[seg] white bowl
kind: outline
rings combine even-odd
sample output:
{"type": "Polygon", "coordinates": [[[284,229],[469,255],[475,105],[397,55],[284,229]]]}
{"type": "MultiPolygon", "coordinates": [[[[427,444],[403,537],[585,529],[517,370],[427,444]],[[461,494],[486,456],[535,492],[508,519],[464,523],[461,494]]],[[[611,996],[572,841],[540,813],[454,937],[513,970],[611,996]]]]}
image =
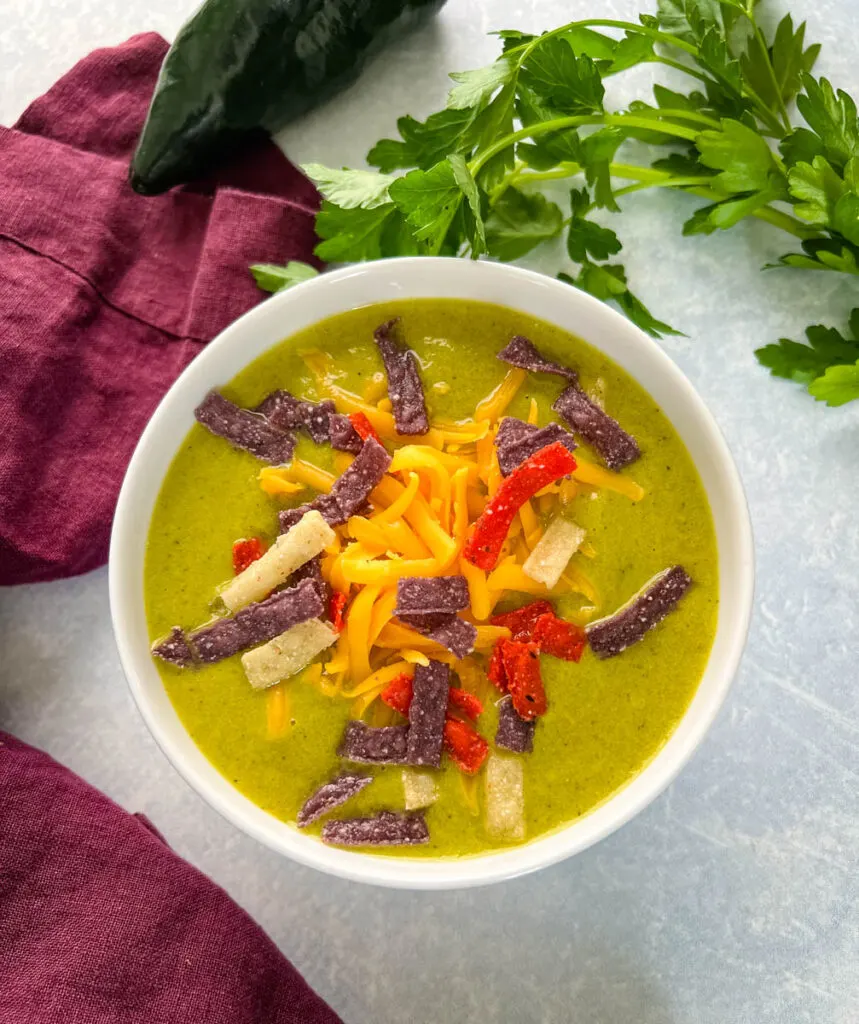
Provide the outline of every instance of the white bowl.
{"type": "Polygon", "coordinates": [[[225,330],[189,365],[161,402],[143,434],[129,466],[117,506],[111,541],[109,578],[112,618],[122,664],[135,700],[153,736],[181,775],[209,804],[246,833],[299,862],[345,878],[393,887],[439,889],[485,884],[531,872],[578,853],[617,829],[650,803],[675,777],[706,734],[727,694],[744,648],[753,594],[753,546],[747,506],[737,470],[716,423],[688,381],[655,342],[625,318],[596,299],[552,278],[502,264],[441,258],[407,258],[369,263],[329,273],[269,298],[225,330]],[[208,761],[188,735],[168,697],[150,654],[143,588],[145,541],[158,492],[175,452],[194,422],[193,409],[210,388],[227,383],[256,357],[286,337],[322,319],[367,304],[414,298],[455,298],[481,300],[507,306],[548,321],[579,336],[617,362],[651,394],[682,437],[700,473],[713,512],[719,552],[719,610],[717,632],[706,670],[688,710],[660,752],[632,781],[596,810],[544,838],[499,852],[458,859],[421,859],[385,857],[327,847],[263,811],[234,788],[208,761]]]}

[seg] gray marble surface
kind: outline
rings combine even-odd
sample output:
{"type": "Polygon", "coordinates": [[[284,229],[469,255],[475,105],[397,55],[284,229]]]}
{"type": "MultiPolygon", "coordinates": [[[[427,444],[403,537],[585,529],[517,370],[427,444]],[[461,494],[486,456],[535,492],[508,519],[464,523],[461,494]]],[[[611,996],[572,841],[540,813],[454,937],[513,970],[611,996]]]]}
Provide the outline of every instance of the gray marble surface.
{"type": "MultiPolygon", "coordinates": [[[[683,239],[679,232],[688,199],[650,193],[628,198],[619,228],[633,285],[657,314],[687,332],[664,346],[697,386],[726,433],[747,487],[756,536],[758,567],[756,610],[747,654],[728,704],[696,757],[669,791],[619,833],[567,863],[525,879],[487,889],[433,895],[379,891],[331,879],[281,859],[235,831],[188,790],[153,744],[127,694],[111,636],[105,571],[72,581],[0,591],[0,726],[46,749],[126,807],[149,814],[177,850],[219,882],[254,916],[349,1024],[482,1021],[575,1022],[579,1024],[794,1024],[855,1024],[859,1019],[859,901],[856,894],[859,835],[859,542],[854,509],[859,498],[859,407],[828,411],[787,383],[771,381],[754,362],[753,347],[782,335],[795,336],[814,317],[838,322],[859,296],[851,282],[794,271],[761,273],[758,266],[784,251],[784,239],[763,225],[744,226],[722,237],[683,239]]],[[[450,0],[437,25],[371,69],[358,87],[283,136],[294,160],[352,164],[407,111],[419,116],[436,108],[446,91],[445,72],[484,64],[495,52],[485,32],[505,26],[536,30],[587,15],[634,17],[638,7],[629,0],[450,0]]],[[[0,27],[0,122],[7,124],[77,58],[147,28],[171,36],[193,5],[183,0],[5,0],[0,27]]],[[[798,0],[793,9],[825,45],[821,67],[857,95],[852,0],[798,0]]],[[[619,97],[642,93],[649,78],[646,68],[613,85],[619,97]]],[[[561,253],[547,253],[531,265],[555,267],[561,253]]]]}

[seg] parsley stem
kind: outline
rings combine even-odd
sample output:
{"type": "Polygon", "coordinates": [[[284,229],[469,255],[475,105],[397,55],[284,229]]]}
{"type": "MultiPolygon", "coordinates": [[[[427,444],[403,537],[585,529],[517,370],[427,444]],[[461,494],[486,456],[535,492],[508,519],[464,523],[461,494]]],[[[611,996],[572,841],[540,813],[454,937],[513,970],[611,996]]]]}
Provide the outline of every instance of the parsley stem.
{"type": "Polygon", "coordinates": [[[689,141],[694,141],[700,133],[695,129],[656,119],[624,114],[604,114],[598,114],[569,116],[536,123],[504,136],[482,151],[478,152],[468,165],[472,175],[476,175],[487,162],[499,153],[520,141],[527,139],[535,139],[542,135],[571,128],[594,125],[627,127],[649,130],[656,130],[689,141]]]}
{"type": "Polygon", "coordinates": [[[659,42],[679,48],[694,57],[698,52],[698,48],[677,36],[636,23],[619,20],[601,19],[586,19],[568,23],[556,29],[548,31],[528,42],[507,50],[505,56],[509,57],[521,53],[517,58],[519,63],[523,62],[535,48],[550,38],[565,34],[573,29],[583,27],[609,27],[647,36],[659,42]]]}
{"type": "Polygon", "coordinates": [[[691,111],[680,108],[652,108],[648,114],[657,118],[673,118],[685,120],[702,124],[717,130],[721,129],[720,121],[695,111],[691,111]]]}
{"type": "MultiPolygon", "coordinates": [[[[641,187],[676,187],[714,203],[726,198],[708,187],[689,187],[689,181],[694,182],[694,178],[675,178],[668,172],[664,172],[657,169],[625,164],[614,163],[609,166],[612,177],[630,180],[639,183],[638,186],[628,186],[616,191],[614,195],[620,195],[641,187]]],[[[754,210],[751,215],[800,239],[807,239],[821,236],[819,232],[784,212],[767,205],[754,210]]],[[[707,178],[700,178],[700,182],[706,182],[707,178]]]]}
{"type": "Polygon", "coordinates": [[[612,191],[616,198],[631,193],[651,188],[667,187],[674,188],[683,188],[697,194],[706,191],[708,195],[713,195],[706,187],[706,183],[712,179],[706,175],[697,177],[689,177],[667,178],[663,180],[641,181],[612,191]],[[698,186],[694,189],[687,188],[690,186],[698,186]]]}
{"type": "Polygon", "coordinates": [[[752,12],[746,11],[746,16],[753,27],[755,36],[760,48],[763,61],[766,65],[776,99],[779,113],[785,131],[789,133],[792,129],[790,118],[785,104],[770,55],[766,40],[752,12]]]}

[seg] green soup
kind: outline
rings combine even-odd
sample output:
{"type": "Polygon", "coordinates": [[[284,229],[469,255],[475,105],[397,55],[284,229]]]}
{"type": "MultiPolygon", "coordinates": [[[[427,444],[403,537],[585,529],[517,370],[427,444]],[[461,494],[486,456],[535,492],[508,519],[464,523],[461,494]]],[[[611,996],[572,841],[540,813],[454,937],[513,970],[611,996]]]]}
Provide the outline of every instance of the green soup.
{"type": "MultiPolygon", "coordinates": [[[[579,368],[582,386],[599,390],[608,412],[636,437],[644,455],[623,473],[644,487],[647,496],[637,504],[613,491],[583,489],[572,504],[573,519],[586,530],[593,557],[572,556],[599,591],[599,615],[610,614],[664,568],[681,563],[695,582],[676,609],[641,641],[618,656],[601,661],[588,650],[579,664],[541,657],[549,710],[537,725],[533,753],[523,756],[527,842],[555,830],[594,809],[633,778],[659,751],[684,713],[703,673],[717,623],[717,546],[709,507],[700,479],[681,440],[655,403],[624,371],[583,341],[539,320],[505,308],[457,300],[420,300],[365,307],[331,318],[288,339],[256,360],[223,390],[240,405],[253,406],[278,387],[314,401],[323,398],[300,353],[315,348],[333,355],[340,385],[360,394],[383,365],[371,338],[379,322],[400,315],[405,342],[418,353],[431,419],[472,418],[476,404],[499,384],[508,368],[495,357],[513,334],[526,334],[547,357],[579,368]]],[[[158,497],[148,536],[145,576],[146,608],[153,641],[178,623],[187,629],[209,620],[217,588],[232,576],[231,549],[236,538],[258,536],[270,542],[277,535],[277,510],[298,501],[264,495],[256,478],[262,463],[195,425],[181,444],[158,497]]],[[[273,741],[267,735],[267,693],[251,689],[237,655],[213,666],[182,670],[158,663],[165,687],[189,734],[214,766],[246,796],[279,819],[292,824],[305,798],[343,768],[336,753],[352,702],[324,695],[300,676],[288,682],[290,726],[286,735],[273,741]]],[[[482,820],[480,784],[468,792],[458,769],[446,757],[436,776],[440,796],[425,814],[431,838],[427,846],[381,849],[392,855],[447,857],[477,854],[503,844],[488,836],[482,820]]],[[[401,767],[369,767],[376,781],[334,814],[346,818],[404,807],[401,767]]],[[[535,398],[541,426],[556,418],[550,407],[562,387],[559,377],[531,373],[506,412],[525,419],[535,398]]],[[[325,468],[333,467],[331,449],[301,438],[296,454],[325,468]]],[[[583,621],[585,599],[569,596],[556,603],[558,614],[583,621]]],[[[491,699],[476,726],[492,744],[498,715],[491,699]]]]}

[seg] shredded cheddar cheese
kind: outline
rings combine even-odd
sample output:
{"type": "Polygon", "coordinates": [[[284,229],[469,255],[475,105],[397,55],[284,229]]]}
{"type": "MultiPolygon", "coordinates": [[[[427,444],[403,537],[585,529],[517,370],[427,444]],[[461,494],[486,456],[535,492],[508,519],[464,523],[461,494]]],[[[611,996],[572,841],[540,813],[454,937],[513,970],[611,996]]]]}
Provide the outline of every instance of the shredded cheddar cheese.
{"type": "Polygon", "coordinates": [[[629,478],[616,473],[592,463],[587,462],[579,457],[577,452],[577,467],[573,472],[574,479],[597,488],[615,491],[624,495],[634,502],[642,500],[646,493],[642,487],[629,478]]]}
{"type": "Polygon", "coordinates": [[[278,739],[283,737],[287,734],[289,727],[290,701],[286,682],[281,682],[269,688],[266,693],[266,731],[269,739],[278,739]]]}
{"type": "MultiPolygon", "coordinates": [[[[346,597],[343,627],[324,664],[313,664],[301,678],[330,698],[352,701],[351,713],[381,726],[395,720],[396,713],[378,697],[392,680],[436,658],[450,665],[464,688],[487,705],[498,697],[482,666],[496,642],[511,631],[488,623],[497,604],[512,595],[533,595],[540,598],[581,595],[566,616],[584,623],[600,610],[600,594],[579,563],[598,555],[591,542],[584,540],[558,576],[533,569],[550,544],[545,531],[559,516],[571,517],[574,503],[608,490],[640,502],[646,491],[635,481],[575,455],[577,466],[570,477],[550,483],[521,505],[504,539],[500,557],[490,573],[480,569],[463,556],[475,523],[503,483],[495,443],[499,422],[520,392],[528,373],[511,367],[497,387],[477,404],[473,419],[456,422],[433,420],[426,434],[413,438],[397,434],[385,374],[375,373],[359,395],[342,386],[343,375],[327,354],[312,350],[302,354],[320,397],[332,400],[340,414],[362,413],[392,453],[389,469],[369,496],[370,508],[336,527],[321,556],[321,573],[328,586],[346,597]],[[397,585],[400,578],[462,575],[468,586],[469,608],[462,616],[476,626],[475,656],[458,659],[441,645],[396,620],[397,585]]],[[[297,457],[288,465],[260,469],[258,480],[261,490],[275,499],[296,496],[307,490],[326,495],[354,458],[338,451],[333,460],[336,474],[297,457]]],[[[291,703],[288,688],[279,682],[265,696],[266,733],[271,739],[288,735],[291,703]]],[[[462,775],[463,799],[472,814],[481,811],[481,801],[475,778],[462,775]]],[[[541,409],[534,398],[528,400],[527,423],[539,427],[541,409]]],[[[437,394],[447,394],[450,385],[440,382],[432,387],[437,394]]]]}
{"type": "Polygon", "coordinates": [[[519,368],[511,368],[506,374],[504,379],[492,393],[478,403],[475,412],[475,420],[488,420],[491,424],[498,420],[513,400],[527,377],[527,371],[519,368]]]}

